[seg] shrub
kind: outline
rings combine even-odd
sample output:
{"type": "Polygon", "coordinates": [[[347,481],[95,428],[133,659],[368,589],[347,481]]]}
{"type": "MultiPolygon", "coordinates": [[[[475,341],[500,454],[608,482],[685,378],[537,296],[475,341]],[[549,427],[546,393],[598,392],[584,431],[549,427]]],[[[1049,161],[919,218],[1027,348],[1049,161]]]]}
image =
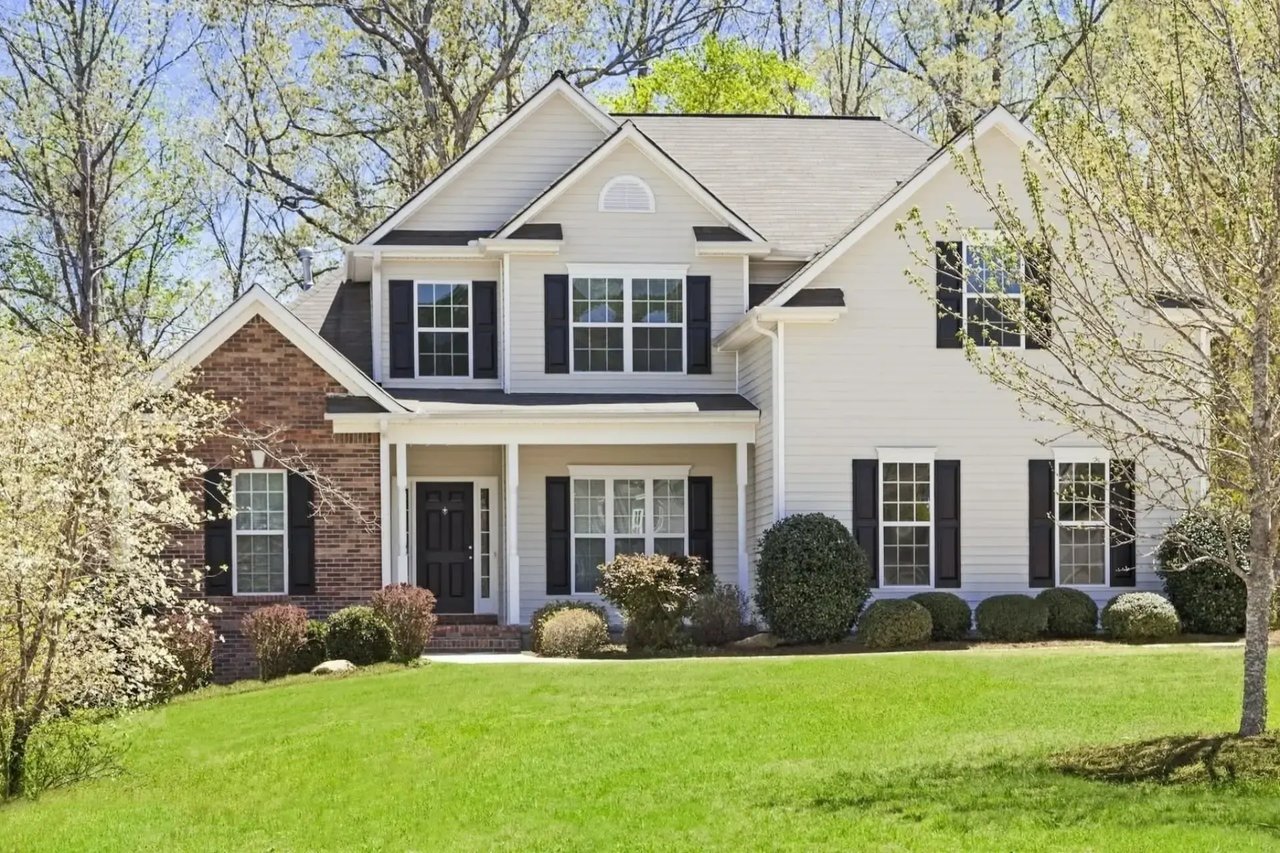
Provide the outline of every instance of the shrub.
{"type": "Polygon", "coordinates": [[[357,665],[366,665],[390,660],[393,651],[393,640],[390,627],[372,607],[359,605],[344,608],[331,615],[327,620],[325,644],[329,659],[345,659],[357,665]]]}
{"type": "Polygon", "coordinates": [[[1222,511],[1208,506],[1187,513],[1167,530],[1156,551],[1157,572],[1164,582],[1164,590],[1187,632],[1214,634],[1241,634],[1244,629],[1247,592],[1244,581],[1229,569],[1227,528],[1230,530],[1230,541],[1243,565],[1247,570],[1249,533],[1246,518],[1230,518],[1222,511]]]}
{"type": "Polygon", "coordinates": [[[735,585],[731,584],[715,583],[710,591],[699,593],[692,606],[689,615],[694,642],[703,646],[720,646],[742,639],[745,635],[743,615],[747,605],[746,595],[735,585]]]}
{"type": "Polygon", "coordinates": [[[976,609],[976,623],[980,635],[986,639],[1009,642],[1024,642],[1033,640],[1044,634],[1048,626],[1048,608],[1044,603],[1026,595],[1013,594],[993,596],[982,601],[976,609]]]}
{"type": "Polygon", "coordinates": [[[1097,633],[1098,607],[1090,596],[1079,590],[1062,587],[1045,589],[1035,597],[1046,606],[1048,613],[1048,634],[1058,637],[1087,637],[1097,633]]]}
{"type": "Polygon", "coordinates": [[[785,640],[796,642],[827,642],[845,639],[868,596],[868,566],[866,558],[844,525],[835,518],[819,514],[800,514],[781,519],[764,532],[759,544],[757,606],[773,633],[785,640]]]}
{"type": "Polygon", "coordinates": [[[858,621],[858,637],[868,648],[887,649],[923,645],[929,641],[933,628],[930,613],[921,603],[907,599],[882,599],[874,602],[864,611],[858,621]]]}
{"type": "Polygon", "coordinates": [[[213,652],[216,639],[216,632],[205,617],[181,612],[174,612],[163,618],[159,623],[165,639],[165,644],[177,667],[169,684],[164,693],[169,696],[191,691],[209,683],[213,669],[213,652]]]}
{"type": "Polygon", "coordinates": [[[307,619],[306,612],[296,605],[278,604],[254,610],[242,619],[242,628],[253,649],[258,663],[260,676],[265,681],[288,674],[292,668],[296,653],[306,643],[307,619]]]}
{"type": "Polygon", "coordinates": [[[435,597],[429,589],[402,583],[386,587],[376,592],[372,598],[372,607],[383,619],[391,630],[395,659],[404,662],[414,660],[422,654],[434,633],[437,621],[435,613],[435,597]]]}
{"type": "Polygon", "coordinates": [[[625,637],[629,648],[644,651],[665,651],[684,647],[689,642],[682,622],[692,605],[702,583],[702,561],[692,558],[677,560],[664,555],[620,555],[603,566],[599,590],[602,596],[622,611],[627,623],[625,637]]]}
{"type": "Polygon", "coordinates": [[[33,799],[44,791],[92,780],[117,776],[123,771],[120,759],[128,744],[118,727],[111,725],[109,712],[94,711],[76,711],[44,721],[33,730],[27,745],[23,794],[33,799]]]}
{"type": "Polygon", "coordinates": [[[609,634],[604,620],[600,615],[589,610],[575,608],[561,610],[548,618],[543,626],[542,651],[543,656],[575,658],[596,653],[609,643],[609,634]]]}
{"type": "Polygon", "coordinates": [[[932,623],[931,639],[935,641],[954,641],[964,638],[969,632],[972,621],[972,611],[968,604],[957,595],[945,592],[923,592],[910,596],[910,600],[920,604],[929,612],[932,623]]]}
{"type": "Polygon", "coordinates": [[[306,673],[327,659],[326,641],[327,631],[326,623],[319,620],[310,620],[307,624],[305,642],[295,655],[292,669],[292,673],[306,673]]]}
{"type": "Polygon", "coordinates": [[[570,599],[553,600],[535,610],[530,621],[532,651],[536,654],[542,654],[542,642],[543,630],[547,621],[554,615],[565,610],[584,610],[596,614],[607,625],[607,613],[602,606],[588,602],[570,599]]]}
{"type": "Polygon", "coordinates": [[[1169,601],[1158,594],[1150,592],[1132,592],[1121,594],[1112,599],[1102,611],[1102,626],[1108,635],[1123,641],[1141,641],[1167,638],[1179,634],[1180,626],[1177,612],[1169,601]]]}

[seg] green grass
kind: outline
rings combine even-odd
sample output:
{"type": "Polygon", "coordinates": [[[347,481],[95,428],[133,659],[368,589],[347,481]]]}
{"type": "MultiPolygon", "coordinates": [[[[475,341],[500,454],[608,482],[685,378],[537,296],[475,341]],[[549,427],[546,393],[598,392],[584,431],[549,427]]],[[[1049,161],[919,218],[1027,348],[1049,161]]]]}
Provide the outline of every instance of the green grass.
{"type": "Polygon", "coordinates": [[[131,741],[123,776],[47,794],[41,801],[0,807],[0,848],[12,850],[672,850],[1202,850],[1275,849],[1280,843],[1280,784],[1265,781],[1173,785],[1150,782],[1120,785],[1056,771],[1049,758],[1063,749],[1168,735],[1228,731],[1236,725],[1240,649],[1087,648],[820,657],[490,666],[441,664],[330,681],[303,679],[262,690],[221,692],[140,714],[122,723],[131,741]]]}

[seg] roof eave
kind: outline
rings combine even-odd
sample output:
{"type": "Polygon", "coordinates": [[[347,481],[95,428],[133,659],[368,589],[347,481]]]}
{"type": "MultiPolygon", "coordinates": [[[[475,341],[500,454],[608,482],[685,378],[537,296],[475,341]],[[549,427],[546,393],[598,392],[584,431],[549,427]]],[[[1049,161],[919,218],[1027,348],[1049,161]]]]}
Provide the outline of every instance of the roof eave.
{"type": "Polygon", "coordinates": [[[760,305],[750,310],[732,326],[714,339],[713,344],[717,350],[734,351],[742,349],[762,336],[761,324],[776,324],[781,322],[817,325],[834,323],[848,313],[848,306],[772,306],[760,305]]]}

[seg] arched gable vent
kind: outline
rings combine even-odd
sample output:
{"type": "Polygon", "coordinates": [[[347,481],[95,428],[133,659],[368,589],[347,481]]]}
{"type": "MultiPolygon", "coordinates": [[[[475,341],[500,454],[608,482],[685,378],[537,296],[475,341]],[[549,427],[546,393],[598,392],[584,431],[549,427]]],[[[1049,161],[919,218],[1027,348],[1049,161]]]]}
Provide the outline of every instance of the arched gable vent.
{"type": "Polygon", "coordinates": [[[621,175],[610,180],[601,191],[599,198],[599,211],[606,212],[651,213],[655,210],[653,194],[648,185],[640,178],[630,175],[621,175]]]}

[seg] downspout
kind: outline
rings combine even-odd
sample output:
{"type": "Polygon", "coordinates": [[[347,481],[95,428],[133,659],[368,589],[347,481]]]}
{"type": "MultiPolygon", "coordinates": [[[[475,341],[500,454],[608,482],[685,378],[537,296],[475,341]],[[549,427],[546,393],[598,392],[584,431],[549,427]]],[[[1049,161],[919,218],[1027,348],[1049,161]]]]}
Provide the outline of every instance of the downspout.
{"type": "Polygon", "coordinates": [[[773,413],[773,520],[777,521],[785,516],[785,381],[783,351],[784,335],[783,323],[778,320],[776,331],[771,330],[760,324],[758,314],[752,314],[752,329],[769,338],[771,342],[772,378],[771,386],[773,413]]]}

